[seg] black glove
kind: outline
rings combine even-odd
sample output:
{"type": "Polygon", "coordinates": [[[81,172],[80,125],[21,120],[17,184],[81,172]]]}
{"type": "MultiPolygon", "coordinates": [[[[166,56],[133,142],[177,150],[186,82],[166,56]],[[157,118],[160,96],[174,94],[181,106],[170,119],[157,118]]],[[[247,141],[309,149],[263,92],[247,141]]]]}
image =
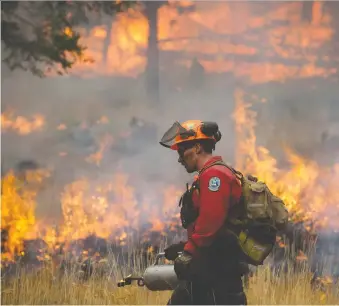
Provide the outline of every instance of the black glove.
{"type": "Polygon", "coordinates": [[[179,242],[181,243],[173,244],[165,249],[164,251],[165,253],[165,257],[166,259],[174,261],[178,256],[178,253],[183,251],[185,244],[185,242],[179,242]]]}
{"type": "Polygon", "coordinates": [[[192,260],[193,259],[192,255],[185,251],[182,254],[175,259],[174,268],[176,274],[179,280],[189,280],[191,276],[192,268],[191,270],[192,260]]]}

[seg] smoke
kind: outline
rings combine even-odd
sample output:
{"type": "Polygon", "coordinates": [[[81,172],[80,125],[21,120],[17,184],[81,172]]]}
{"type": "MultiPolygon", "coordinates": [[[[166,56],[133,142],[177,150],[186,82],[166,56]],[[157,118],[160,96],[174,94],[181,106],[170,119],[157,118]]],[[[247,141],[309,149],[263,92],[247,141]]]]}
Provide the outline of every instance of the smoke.
{"type": "MultiPolygon", "coordinates": [[[[339,117],[339,104],[335,103],[339,94],[338,85],[326,79],[293,79],[284,83],[270,82],[256,86],[249,77],[239,78],[236,66],[227,74],[200,72],[199,76],[188,69],[174,66],[172,61],[160,54],[160,101],[150,101],[145,91],[145,76],[130,78],[107,76],[98,76],[87,78],[73,76],[51,77],[40,79],[22,71],[8,72],[3,67],[2,96],[2,111],[13,109],[16,115],[29,116],[39,112],[47,119],[42,130],[23,136],[10,131],[2,134],[2,166],[5,172],[13,168],[22,160],[35,160],[40,166],[52,169],[52,178],[38,204],[37,213],[42,216],[60,217],[60,195],[65,185],[85,176],[95,184],[109,181],[114,173],[121,172],[127,173],[130,182],[142,197],[150,196],[158,190],[170,184],[181,186],[191,178],[177,162],[177,153],[164,148],[157,143],[162,135],[174,121],[193,119],[217,121],[223,136],[215,153],[222,155],[227,162],[234,163],[235,157],[235,130],[232,115],[234,108],[234,92],[239,86],[247,91],[249,103],[256,100],[250,97],[254,95],[260,99],[266,99],[266,103],[254,103],[254,109],[258,112],[257,141],[266,146],[279,161],[285,157],[281,145],[286,144],[305,156],[330,164],[334,162],[339,148],[337,128],[332,128],[339,117]],[[104,138],[108,140],[102,151],[102,158],[99,165],[89,162],[88,158],[100,150],[104,138]],[[134,116],[144,124],[140,126],[131,124],[134,116]],[[109,121],[104,124],[98,122],[103,116],[109,121]],[[64,124],[66,129],[58,131],[59,124],[64,124]]],[[[248,6],[239,3],[234,5],[235,9],[241,10],[245,19],[252,13],[248,10],[255,5],[248,6]]],[[[234,36],[235,41],[242,41],[241,29],[244,25],[238,19],[233,24],[234,31],[238,30],[240,34],[234,36]]],[[[261,64],[263,59],[268,63],[274,63],[269,57],[257,56],[257,64],[261,64]]],[[[195,52],[187,58],[189,64],[195,60],[195,52]]],[[[216,43],[222,43],[222,39],[213,38],[216,43]]],[[[256,72],[265,74],[265,70],[256,72]]],[[[163,203],[153,203],[159,206],[163,203]]]]}
{"type": "Polygon", "coordinates": [[[329,80],[315,79],[305,79],[307,80],[290,81],[278,86],[274,84],[264,87],[261,93],[269,102],[262,105],[258,111],[258,125],[257,132],[263,144],[272,150],[273,156],[283,158],[284,153],[282,149],[282,145],[287,145],[300,155],[315,161],[322,165],[331,165],[337,162],[339,146],[338,137],[339,108],[336,102],[339,91],[335,83],[329,80]]]}

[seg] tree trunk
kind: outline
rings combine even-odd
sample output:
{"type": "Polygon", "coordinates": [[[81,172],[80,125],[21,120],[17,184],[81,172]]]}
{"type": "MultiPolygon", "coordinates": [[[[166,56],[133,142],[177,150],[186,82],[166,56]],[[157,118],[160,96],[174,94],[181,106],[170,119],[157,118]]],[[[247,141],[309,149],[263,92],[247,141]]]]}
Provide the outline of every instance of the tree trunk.
{"type": "Polygon", "coordinates": [[[302,5],[302,20],[303,20],[310,23],[312,22],[313,8],[313,1],[304,1],[302,5]]]}
{"type": "Polygon", "coordinates": [[[103,52],[103,63],[107,64],[108,52],[109,47],[111,42],[112,22],[112,18],[108,18],[106,22],[105,21],[106,31],[106,36],[104,41],[103,52]]]}
{"type": "Polygon", "coordinates": [[[150,1],[145,3],[145,15],[148,19],[149,31],[148,39],[147,60],[146,68],[145,72],[146,78],[146,86],[148,94],[151,98],[158,102],[159,102],[159,60],[158,37],[158,8],[165,3],[162,1],[150,1]]]}

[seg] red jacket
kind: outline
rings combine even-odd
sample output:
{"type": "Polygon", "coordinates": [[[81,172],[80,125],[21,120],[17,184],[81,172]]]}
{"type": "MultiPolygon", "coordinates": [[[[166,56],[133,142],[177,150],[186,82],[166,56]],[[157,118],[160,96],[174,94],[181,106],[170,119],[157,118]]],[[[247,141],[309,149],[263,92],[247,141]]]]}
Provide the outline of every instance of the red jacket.
{"type": "MultiPolygon", "coordinates": [[[[231,191],[235,201],[233,203],[239,201],[241,194],[241,187],[240,183],[232,172],[227,167],[220,165],[214,165],[201,173],[199,177],[200,193],[195,190],[193,194],[193,198],[194,206],[199,210],[199,215],[195,222],[189,225],[187,229],[188,236],[188,240],[183,249],[193,255],[199,251],[199,247],[206,247],[210,246],[218,234],[225,222],[230,206],[230,201],[231,191]]],[[[222,161],[221,156],[214,156],[203,166],[205,167],[216,161],[222,161]]]]}

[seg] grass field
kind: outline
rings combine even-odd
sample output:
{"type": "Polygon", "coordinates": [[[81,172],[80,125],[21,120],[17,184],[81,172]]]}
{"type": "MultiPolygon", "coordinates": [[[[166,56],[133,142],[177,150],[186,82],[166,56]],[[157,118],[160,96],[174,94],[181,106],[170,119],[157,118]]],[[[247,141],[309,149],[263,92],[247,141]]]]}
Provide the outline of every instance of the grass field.
{"type": "MultiPolygon", "coordinates": [[[[166,304],[172,292],[152,292],[143,287],[137,287],[137,284],[119,289],[116,285],[119,273],[116,262],[112,261],[106,261],[106,267],[111,267],[110,271],[106,271],[104,275],[100,275],[100,269],[96,268],[92,277],[85,281],[79,278],[79,273],[74,270],[60,275],[60,271],[51,264],[46,264],[45,267],[33,273],[18,272],[17,276],[2,282],[1,299],[2,304],[74,304],[143,304],[166,304]]],[[[248,288],[246,290],[249,304],[287,304],[302,305],[339,304],[339,285],[328,284],[322,290],[311,288],[310,284],[311,274],[306,271],[296,274],[288,274],[275,278],[268,268],[264,266],[258,269],[250,279],[248,288]]],[[[127,274],[128,267],[123,267],[127,274]]]]}

